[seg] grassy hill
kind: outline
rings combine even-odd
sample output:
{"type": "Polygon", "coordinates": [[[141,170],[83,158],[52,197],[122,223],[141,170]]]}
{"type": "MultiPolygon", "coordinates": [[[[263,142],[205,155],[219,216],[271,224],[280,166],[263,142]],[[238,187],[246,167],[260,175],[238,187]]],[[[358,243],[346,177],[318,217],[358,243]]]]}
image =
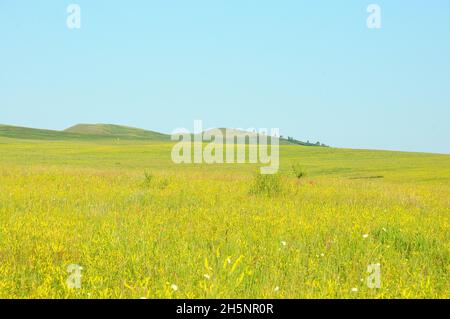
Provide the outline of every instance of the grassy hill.
{"type": "MultiPolygon", "coordinates": [[[[231,134],[237,137],[245,136],[246,138],[246,143],[248,143],[249,137],[257,136],[260,135],[256,132],[252,132],[238,129],[216,128],[218,129],[211,129],[204,132],[204,133],[208,133],[213,134],[218,131],[220,131],[223,135],[225,138],[227,130],[231,134]]],[[[279,137],[279,144],[282,145],[291,145],[314,146],[323,146],[325,147],[326,145],[315,144],[307,142],[300,141],[290,137],[287,139],[283,137],[279,137]]],[[[268,142],[269,143],[270,143],[271,137],[269,137],[268,142]]]]}
{"type": "Polygon", "coordinates": [[[170,135],[152,131],[136,128],[125,126],[109,124],[79,124],[64,130],[64,132],[69,133],[73,133],[78,134],[84,136],[86,135],[97,136],[118,138],[133,139],[142,139],[160,141],[170,141],[170,135]]]}
{"type": "Polygon", "coordinates": [[[82,139],[93,138],[93,137],[61,131],[31,128],[15,126],[5,125],[0,125],[0,136],[5,137],[18,139],[41,140],[78,140],[82,139]]]}
{"type": "MultiPolygon", "coordinates": [[[[119,125],[109,124],[77,124],[62,131],[30,128],[24,127],[5,125],[0,125],[0,137],[34,140],[78,140],[82,141],[89,140],[118,140],[116,139],[133,140],[162,141],[170,141],[170,135],[148,130],[119,125]]],[[[324,146],[300,141],[292,138],[287,139],[282,137],[280,139],[280,145],[324,146]]],[[[230,129],[235,136],[248,135],[257,135],[257,133],[234,129],[230,129]]],[[[212,132],[219,129],[225,137],[225,128],[211,130],[205,132],[212,132]]]]}
{"type": "Polygon", "coordinates": [[[115,139],[138,140],[161,141],[170,141],[170,135],[160,133],[151,131],[123,126],[106,124],[79,124],[62,131],[30,128],[6,125],[0,125],[0,137],[4,137],[20,139],[37,140],[82,140],[110,140],[115,139]]]}

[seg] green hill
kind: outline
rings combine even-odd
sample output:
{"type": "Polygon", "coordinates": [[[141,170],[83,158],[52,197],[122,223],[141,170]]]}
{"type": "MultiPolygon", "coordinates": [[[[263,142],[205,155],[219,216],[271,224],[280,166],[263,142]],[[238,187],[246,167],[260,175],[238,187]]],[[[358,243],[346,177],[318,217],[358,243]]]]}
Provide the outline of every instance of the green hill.
{"type": "MultiPolygon", "coordinates": [[[[172,140],[170,135],[148,130],[119,125],[107,124],[78,124],[62,131],[42,129],[5,125],[0,125],[0,137],[33,140],[119,140],[167,141],[172,140]]],[[[280,145],[325,146],[302,142],[291,138],[287,138],[280,137],[280,145]]],[[[247,135],[245,136],[257,135],[257,133],[250,132],[234,129],[229,130],[236,136],[247,135]]],[[[225,135],[225,128],[218,129],[225,135]]],[[[247,138],[246,143],[249,142],[247,138]]]]}
{"type": "Polygon", "coordinates": [[[30,128],[24,127],[5,125],[0,125],[0,136],[10,138],[34,140],[106,140],[117,139],[138,140],[161,141],[170,141],[170,135],[123,126],[104,124],[96,124],[92,125],[88,124],[82,124],[76,125],[63,131],[30,128]]]}
{"type": "Polygon", "coordinates": [[[3,137],[14,138],[19,139],[42,140],[73,140],[86,139],[88,136],[60,131],[43,129],[39,129],[23,127],[6,125],[0,125],[0,136],[3,137]]]}
{"type": "Polygon", "coordinates": [[[170,140],[170,135],[160,133],[152,131],[136,128],[125,126],[109,124],[79,124],[64,130],[64,132],[69,133],[73,133],[78,134],[84,136],[84,135],[97,136],[117,138],[134,139],[141,139],[159,141],[166,141],[170,140]]]}
{"type": "MultiPolygon", "coordinates": [[[[260,134],[255,131],[253,132],[237,129],[217,128],[219,129],[213,129],[205,131],[204,133],[207,133],[214,134],[214,132],[220,131],[225,138],[227,131],[231,134],[237,137],[240,137],[245,136],[246,138],[246,143],[248,143],[248,138],[252,136],[256,137],[260,134]]],[[[291,137],[285,138],[280,136],[279,140],[279,144],[282,145],[291,145],[314,146],[321,146],[326,147],[326,145],[322,144],[312,143],[300,141],[295,139],[291,137]]],[[[269,137],[268,142],[269,143],[270,143],[271,137],[269,137]]]]}

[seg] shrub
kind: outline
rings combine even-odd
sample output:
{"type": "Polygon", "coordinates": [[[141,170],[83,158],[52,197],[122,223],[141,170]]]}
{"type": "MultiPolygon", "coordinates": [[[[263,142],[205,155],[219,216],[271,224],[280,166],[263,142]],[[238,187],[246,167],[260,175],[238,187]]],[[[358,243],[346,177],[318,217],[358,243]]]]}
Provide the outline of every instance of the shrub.
{"type": "Polygon", "coordinates": [[[298,178],[296,179],[301,179],[301,178],[306,176],[306,173],[300,165],[296,164],[292,165],[293,174],[298,178]]]}
{"type": "Polygon", "coordinates": [[[167,188],[171,182],[172,181],[168,178],[163,177],[159,176],[154,176],[154,175],[147,172],[145,172],[144,175],[143,187],[148,188],[154,189],[158,189],[162,190],[167,188]]]}
{"type": "Polygon", "coordinates": [[[147,172],[145,172],[144,175],[144,186],[150,186],[152,181],[154,177],[153,175],[147,172]]]}
{"type": "Polygon", "coordinates": [[[161,177],[161,178],[158,179],[156,187],[161,190],[165,189],[169,186],[170,182],[170,179],[161,177]]]}

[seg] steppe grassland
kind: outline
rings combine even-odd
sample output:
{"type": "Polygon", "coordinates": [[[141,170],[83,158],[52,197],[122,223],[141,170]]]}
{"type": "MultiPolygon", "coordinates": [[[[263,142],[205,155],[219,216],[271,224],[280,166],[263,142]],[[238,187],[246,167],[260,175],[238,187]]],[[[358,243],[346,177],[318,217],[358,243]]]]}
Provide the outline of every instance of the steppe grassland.
{"type": "Polygon", "coordinates": [[[449,226],[450,155],[443,155],[288,146],[281,146],[280,189],[272,193],[259,193],[252,190],[258,165],[173,165],[170,158],[171,144],[132,142],[52,142],[22,141],[3,138],[0,142],[0,298],[259,298],[387,298],[392,297],[449,298],[449,226]],[[71,289],[66,285],[68,264],[80,264],[83,268],[81,289],[71,289]],[[366,284],[367,265],[381,264],[381,289],[369,289],[366,284]],[[291,165],[300,165],[308,175],[298,179],[291,172],[291,165]]]}

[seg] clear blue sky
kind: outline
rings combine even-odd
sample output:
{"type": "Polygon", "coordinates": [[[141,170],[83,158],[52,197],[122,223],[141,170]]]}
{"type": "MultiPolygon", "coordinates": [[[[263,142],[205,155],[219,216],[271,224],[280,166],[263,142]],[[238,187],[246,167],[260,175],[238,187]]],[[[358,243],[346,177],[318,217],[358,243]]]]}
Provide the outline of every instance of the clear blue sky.
{"type": "Polygon", "coordinates": [[[202,119],[206,127],[281,128],[281,134],[340,147],[386,149],[450,153],[450,0],[418,1],[302,0],[222,0],[74,1],[46,0],[40,1],[0,0],[0,123],[54,129],[62,129],[77,123],[116,123],[167,132],[179,127],[192,128],[194,119],[202,119]],[[371,30],[366,27],[367,7],[371,3],[380,4],[382,11],[382,30],[371,30]],[[69,30],[66,26],[66,6],[77,2],[81,8],[81,30],[69,30]]]}

